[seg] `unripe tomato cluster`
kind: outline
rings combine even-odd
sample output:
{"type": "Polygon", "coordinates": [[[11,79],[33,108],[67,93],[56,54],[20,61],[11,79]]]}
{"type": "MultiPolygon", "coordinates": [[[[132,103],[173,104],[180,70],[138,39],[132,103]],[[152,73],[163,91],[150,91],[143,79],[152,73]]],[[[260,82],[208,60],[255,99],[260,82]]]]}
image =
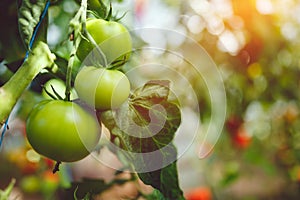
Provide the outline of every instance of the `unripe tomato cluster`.
{"type": "MultiPolygon", "coordinates": [[[[89,111],[81,106],[74,102],[59,100],[49,100],[43,101],[34,107],[27,120],[26,125],[27,138],[33,149],[40,154],[56,161],[67,162],[77,161],[87,156],[95,147],[98,143],[100,137],[101,129],[97,118],[92,115],[91,110],[104,110],[117,108],[128,99],[130,91],[130,83],[126,75],[120,71],[111,69],[107,66],[84,66],[78,73],[75,79],[74,87],[80,99],[90,106],[89,111]]],[[[92,19],[87,20],[86,27],[88,32],[99,46],[109,64],[119,61],[126,62],[130,55],[132,46],[130,34],[124,26],[117,22],[106,21],[102,19],[92,19]]],[[[84,63],[84,60],[94,48],[93,44],[83,39],[79,45],[77,53],[77,57],[84,63]]]]}

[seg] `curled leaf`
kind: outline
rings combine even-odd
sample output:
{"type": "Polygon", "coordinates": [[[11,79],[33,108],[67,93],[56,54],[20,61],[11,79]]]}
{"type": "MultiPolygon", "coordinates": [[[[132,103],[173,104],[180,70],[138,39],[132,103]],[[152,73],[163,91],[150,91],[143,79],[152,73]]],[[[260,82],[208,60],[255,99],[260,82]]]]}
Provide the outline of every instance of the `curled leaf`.
{"type": "Polygon", "coordinates": [[[110,131],[113,137],[119,140],[118,144],[122,151],[115,149],[114,152],[118,152],[119,156],[123,156],[121,160],[124,161],[123,157],[127,157],[127,162],[133,165],[139,176],[144,183],[151,185],[162,193],[166,199],[184,199],[183,194],[179,186],[176,164],[177,154],[176,148],[172,142],[176,131],[181,123],[181,115],[180,110],[177,105],[168,101],[169,89],[169,81],[162,80],[148,81],[144,86],[135,91],[131,97],[128,104],[123,104],[122,107],[114,111],[107,111],[101,114],[101,120],[110,131]]]}
{"type": "Polygon", "coordinates": [[[22,0],[22,1],[19,6],[18,15],[18,21],[19,31],[22,39],[27,49],[31,49],[30,43],[33,36],[36,28],[39,23],[43,18],[45,16],[42,16],[44,10],[46,6],[47,0],[38,0],[34,1],[28,0],[22,0]]]}

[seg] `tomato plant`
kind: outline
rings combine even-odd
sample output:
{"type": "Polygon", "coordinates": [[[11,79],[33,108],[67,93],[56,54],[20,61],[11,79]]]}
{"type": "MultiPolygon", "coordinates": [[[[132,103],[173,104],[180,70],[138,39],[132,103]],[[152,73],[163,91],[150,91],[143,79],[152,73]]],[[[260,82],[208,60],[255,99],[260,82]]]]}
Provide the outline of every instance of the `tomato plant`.
{"type": "MultiPolygon", "coordinates": [[[[120,195],[118,186],[125,186],[127,181],[134,181],[136,197],[119,196],[119,199],[181,199],[184,195],[188,199],[300,199],[300,135],[300,108],[299,79],[300,75],[299,48],[300,27],[299,12],[299,1],[241,1],[237,0],[221,1],[180,1],[160,0],[156,1],[134,0],[20,0],[16,1],[2,0],[0,4],[0,24],[5,28],[0,35],[0,126],[0,185],[4,187],[13,176],[16,180],[18,191],[24,199],[97,199],[104,197],[111,200],[108,190],[120,195]],[[29,110],[42,99],[44,83],[51,78],[59,79],[64,85],[60,91],[58,85],[51,84],[59,95],[54,94],[51,87],[47,89],[54,96],[61,96],[64,104],[73,104],[72,89],[75,83],[81,87],[81,98],[90,104],[96,104],[96,91],[101,78],[96,78],[98,70],[102,73],[118,72],[111,70],[117,68],[129,75],[131,91],[124,99],[114,97],[120,93],[103,94],[112,88],[103,85],[99,98],[109,99],[95,109],[98,119],[105,129],[107,138],[100,141],[95,154],[79,163],[62,164],[56,178],[51,176],[55,162],[45,158],[35,157],[28,148],[24,129],[29,110]],[[112,159],[119,164],[113,169],[109,169],[112,175],[108,178],[106,171],[102,171],[91,162],[95,157],[112,159]],[[226,92],[226,102],[220,101],[215,75],[219,76],[226,92]],[[215,62],[221,73],[214,73],[212,66],[203,53],[196,53],[201,45],[215,62]],[[202,150],[212,149],[205,159],[198,161],[189,150],[200,147],[198,156],[204,157],[202,150]],[[150,80],[158,77],[171,78],[172,94],[168,95],[168,84],[160,84],[159,80],[150,80]],[[149,197],[136,183],[143,183],[152,186],[149,197]],[[217,112],[226,109],[227,121],[225,128],[216,124],[226,119],[217,112]],[[85,78],[76,80],[84,71],[79,72],[80,66],[90,66],[85,78]],[[191,142],[194,133],[193,142],[202,142],[201,146],[190,144],[187,149],[182,148],[185,141],[191,142]],[[186,86],[185,81],[195,93],[195,102],[190,98],[194,96],[186,86]],[[123,176],[121,170],[128,170],[132,176],[123,176]],[[194,121],[199,125],[199,131],[191,125],[194,121]],[[178,178],[176,162],[180,167],[180,175],[178,178]],[[255,187],[255,182],[269,187],[255,187]],[[214,134],[205,134],[206,130],[214,130],[214,134]],[[187,191],[183,196],[179,184],[187,191]],[[208,70],[195,70],[194,65],[208,70]],[[175,102],[183,106],[180,111],[175,102]],[[131,46],[136,51],[130,54],[131,46]],[[199,187],[207,184],[208,189],[199,187]],[[131,60],[124,65],[130,55],[131,60]],[[33,196],[27,197],[31,190],[33,196]],[[118,100],[115,106],[111,103],[118,100]],[[181,124],[181,113],[184,117],[181,124]],[[123,19],[123,11],[127,13],[123,19]],[[32,176],[28,180],[22,178],[32,176]],[[184,81],[180,81],[181,74],[184,81]],[[89,88],[83,89],[87,84],[89,88]]],[[[70,126],[64,124],[65,117],[71,112],[57,110],[35,119],[39,122],[47,117],[53,117],[49,127],[59,124],[64,131],[55,131],[45,126],[36,139],[40,149],[46,149],[47,139],[43,138],[45,133],[56,139],[52,148],[67,135],[70,126]]],[[[0,199],[15,199],[7,196],[14,186],[10,186],[8,190],[0,191],[0,199]]],[[[61,148],[60,154],[64,154],[71,143],[61,148]]],[[[42,113],[48,102],[37,111],[42,113]]],[[[90,127],[85,135],[90,134],[90,127]]]]}
{"type": "Polygon", "coordinates": [[[34,150],[43,155],[57,161],[68,162],[76,161],[86,157],[98,142],[100,135],[100,129],[96,119],[91,116],[90,114],[75,103],[56,100],[53,101],[43,101],[34,108],[30,114],[26,124],[27,137],[34,150]]]}
{"type": "MultiPolygon", "coordinates": [[[[32,109],[26,121],[26,133],[21,136],[26,136],[29,143],[36,152],[56,162],[53,173],[60,171],[61,179],[52,181],[48,176],[40,176],[45,180],[45,184],[35,185],[40,187],[31,189],[30,182],[25,180],[23,184],[23,190],[46,194],[57,189],[58,181],[66,182],[64,194],[72,193],[70,199],[78,196],[90,199],[118,184],[122,185],[127,182],[140,180],[145,184],[152,186],[154,192],[150,195],[152,199],[184,199],[183,192],[179,186],[176,161],[177,153],[173,140],[175,133],[181,122],[180,108],[169,100],[170,84],[169,80],[155,80],[149,81],[130,95],[131,84],[126,75],[120,70],[130,57],[132,48],[132,40],[129,32],[112,11],[112,5],[106,6],[102,0],[84,1],[77,1],[23,0],[18,2],[17,27],[20,33],[20,39],[25,46],[26,53],[17,58],[22,61],[14,73],[5,73],[11,76],[6,78],[0,89],[0,125],[4,127],[0,139],[0,148],[4,137],[4,133],[8,130],[8,118],[13,108],[26,88],[31,90],[41,97],[46,94],[42,91],[43,83],[46,92],[53,100],[46,100],[39,103],[32,109]],[[99,152],[105,147],[118,158],[126,170],[132,171],[130,179],[115,179],[108,183],[100,179],[82,180],[78,183],[68,176],[65,168],[59,171],[60,162],[72,162],[80,160],[87,156],[99,143],[101,130],[99,125],[104,123],[110,135],[108,141],[102,143],[99,152]],[[50,26],[59,28],[63,41],[49,42],[46,33],[51,31],[50,26]],[[77,99],[73,101],[72,92],[73,85],[77,91],[79,98],[85,102],[86,109],[76,103],[77,99]],[[160,159],[157,163],[156,157],[144,157],[140,155],[157,152],[160,159]],[[48,16],[48,8],[57,6],[54,12],[60,12],[48,16]],[[118,152],[108,146],[112,143],[123,151],[118,152]],[[55,18],[62,15],[69,15],[62,20],[56,23],[55,18]],[[137,132],[135,128],[139,128],[141,137],[133,137],[132,133],[137,132]],[[149,122],[149,113],[154,119],[154,129],[149,122]],[[96,118],[90,113],[96,108],[96,118]],[[47,83],[48,78],[57,78],[47,83]],[[130,126],[119,127],[119,123],[130,126]],[[117,123],[112,115],[118,118],[117,123]],[[84,66],[79,72],[79,66],[84,66]],[[127,100],[129,104],[122,104],[127,100]]],[[[53,163],[45,162],[44,167],[52,167],[53,163]]],[[[141,196],[147,198],[146,194],[139,192],[137,198],[141,196]]],[[[9,70],[5,63],[0,63],[5,67],[9,70]]]]}
{"type": "Polygon", "coordinates": [[[91,66],[85,67],[77,74],[75,81],[75,89],[77,92],[79,97],[91,106],[95,106],[95,108],[103,110],[119,107],[128,97],[130,92],[130,83],[126,75],[121,72],[117,70],[113,70],[102,68],[98,68],[91,66]]]}
{"type": "MultiPolygon", "coordinates": [[[[131,52],[132,46],[131,41],[131,37],[128,31],[121,23],[113,21],[107,21],[103,19],[88,19],[86,23],[86,27],[87,31],[92,37],[101,50],[104,54],[108,63],[115,62],[119,60],[125,62],[129,57],[131,52]]],[[[95,46],[91,42],[86,40],[82,40],[78,48],[77,53],[78,58],[82,61],[95,49],[95,53],[96,51],[95,46]]]]}

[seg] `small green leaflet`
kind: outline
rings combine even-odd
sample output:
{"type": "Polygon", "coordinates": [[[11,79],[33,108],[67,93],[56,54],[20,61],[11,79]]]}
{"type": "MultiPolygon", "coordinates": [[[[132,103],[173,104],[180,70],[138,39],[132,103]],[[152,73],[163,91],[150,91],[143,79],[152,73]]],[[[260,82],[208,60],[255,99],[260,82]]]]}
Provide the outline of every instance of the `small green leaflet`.
{"type": "MultiPolygon", "coordinates": [[[[73,193],[74,199],[89,199],[92,195],[99,194],[109,188],[109,186],[101,179],[95,180],[97,179],[84,179],[80,182],[74,182],[72,183],[72,187],[67,190],[73,193]]],[[[68,198],[70,198],[69,196],[68,198]]]]}
{"type": "Polygon", "coordinates": [[[126,179],[120,178],[116,178],[111,181],[107,183],[102,179],[96,179],[84,178],[79,182],[73,182],[71,188],[67,189],[68,193],[68,196],[65,196],[65,199],[71,199],[71,194],[73,194],[74,199],[77,200],[81,199],[86,200],[93,199],[94,196],[100,194],[105,191],[116,185],[123,185],[129,182],[137,180],[136,179],[136,177],[132,174],[130,178],[126,179]]]}
{"type": "Polygon", "coordinates": [[[124,163],[124,156],[128,164],[132,164],[142,181],[146,184],[151,185],[162,193],[165,199],[184,199],[183,194],[179,186],[176,161],[177,155],[176,147],[172,143],[175,133],[181,122],[181,115],[180,110],[176,104],[168,101],[170,81],[165,80],[154,80],[148,82],[142,87],[136,90],[134,94],[130,97],[129,102],[124,104],[117,110],[102,112],[101,119],[104,124],[111,132],[113,142],[119,143],[119,148],[123,149],[122,153],[116,150],[124,163]]]}
{"type": "Polygon", "coordinates": [[[155,189],[152,193],[146,196],[145,197],[146,200],[166,200],[166,199],[159,190],[155,189]]]}
{"type": "Polygon", "coordinates": [[[16,180],[14,179],[12,179],[9,185],[8,185],[6,189],[2,190],[0,188],[0,200],[6,200],[10,199],[9,197],[13,189],[16,182],[16,180]]]}
{"type": "MultiPolygon", "coordinates": [[[[184,200],[183,193],[179,186],[177,168],[176,161],[171,164],[161,169],[155,171],[143,173],[138,173],[138,174],[140,178],[144,183],[152,186],[157,189],[163,194],[164,198],[159,197],[161,198],[159,199],[174,200],[172,199],[180,200],[184,200]]],[[[173,150],[177,151],[176,150],[175,146],[173,146],[173,150]]]]}
{"type": "MultiPolygon", "coordinates": [[[[22,0],[22,2],[19,6],[18,15],[18,19],[19,31],[26,48],[30,50],[30,42],[33,35],[35,29],[40,20],[40,18],[46,5],[47,1],[48,0],[34,0],[36,1],[28,0],[22,0]]],[[[45,23],[42,23],[42,27],[40,28],[43,30],[39,30],[39,32],[43,32],[42,36],[45,40],[46,32],[45,27],[46,29],[45,23]]]]}

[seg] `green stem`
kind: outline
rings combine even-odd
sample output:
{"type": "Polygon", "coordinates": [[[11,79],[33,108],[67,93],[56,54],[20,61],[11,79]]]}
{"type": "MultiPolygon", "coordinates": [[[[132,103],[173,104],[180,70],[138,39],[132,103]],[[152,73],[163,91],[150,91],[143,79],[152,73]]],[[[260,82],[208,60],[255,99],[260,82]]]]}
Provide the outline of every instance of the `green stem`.
{"type": "Polygon", "coordinates": [[[87,0],[82,0],[81,5],[81,6],[78,11],[74,17],[70,22],[70,34],[73,34],[74,38],[73,42],[73,46],[70,54],[70,58],[68,64],[66,78],[66,82],[65,99],[66,101],[70,101],[71,82],[72,78],[72,73],[74,62],[75,57],[77,49],[81,41],[81,32],[80,34],[81,28],[81,21],[85,21],[86,20],[87,4],[87,0]]]}
{"type": "Polygon", "coordinates": [[[38,42],[35,48],[33,49],[28,58],[21,66],[15,74],[11,78],[7,83],[0,88],[0,126],[2,126],[18,100],[24,91],[39,72],[43,69],[47,67],[52,67],[54,64],[55,55],[51,53],[50,48],[49,50],[48,45],[42,42],[38,42]]]}
{"type": "MultiPolygon", "coordinates": [[[[107,60],[105,55],[99,46],[95,41],[94,39],[89,33],[86,28],[86,12],[83,14],[85,14],[82,18],[82,29],[84,33],[87,37],[87,38],[96,49],[100,56],[101,61],[100,61],[103,66],[103,67],[107,67],[108,63],[107,65],[107,60]]],[[[101,3],[102,8],[103,6],[105,7],[102,1],[100,1],[101,3]]]]}
{"type": "Polygon", "coordinates": [[[100,56],[101,61],[100,61],[103,66],[103,67],[107,67],[108,66],[106,57],[105,55],[99,46],[95,41],[93,38],[88,32],[85,27],[85,23],[83,23],[83,26],[85,31],[85,35],[86,35],[88,39],[96,49],[100,56]]]}
{"type": "Polygon", "coordinates": [[[71,87],[72,72],[74,60],[74,54],[71,54],[68,64],[66,78],[66,83],[65,98],[64,100],[66,101],[70,101],[71,87]]]}
{"type": "Polygon", "coordinates": [[[87,38],[93,45],[97,50],[100,56],[101,60],[101,64],[105,67],[107,66],[107,60],[104,54],[93,38],[88,32],[86,28],[86,22],[87,4],[87,0],[81,0],[81,5],[78,11],[74,17],[70,22],[70,28],[69,33],[73,35],[74,36],[73,45],[70,55],[70,58],[68,64],[66,78],[66,80],[65,101],[70,101],[71,82],[72,78],[72,71],[74,63],[76,52],[81,41],[83,36],[82,36],[81,32],[83,29],[83,33],[87,36],[87,38]]]}
{"type": "Polygon", "coordinates": [[[15,179],[12,179],[10,183],[4,191],[1,191],[0,189],[0,200],[5,200],[9,199],[10,193],[11,193],[16,181],[15,179]]]}

